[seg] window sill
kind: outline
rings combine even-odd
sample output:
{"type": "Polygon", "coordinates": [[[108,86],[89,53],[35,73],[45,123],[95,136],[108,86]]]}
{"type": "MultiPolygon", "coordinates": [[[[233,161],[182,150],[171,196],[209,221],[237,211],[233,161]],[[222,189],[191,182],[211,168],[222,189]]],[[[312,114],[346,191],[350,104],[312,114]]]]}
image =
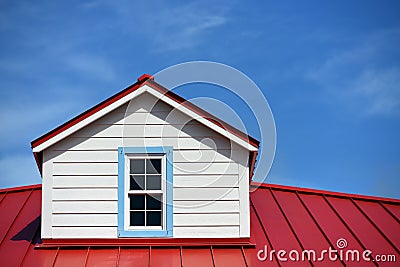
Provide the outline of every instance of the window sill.
{"type": "Polygon", "coordinates": [[[119,230],[118,233],[118,237],[172,237],[173,232],[172,231],[162,230],[119,230]]]}

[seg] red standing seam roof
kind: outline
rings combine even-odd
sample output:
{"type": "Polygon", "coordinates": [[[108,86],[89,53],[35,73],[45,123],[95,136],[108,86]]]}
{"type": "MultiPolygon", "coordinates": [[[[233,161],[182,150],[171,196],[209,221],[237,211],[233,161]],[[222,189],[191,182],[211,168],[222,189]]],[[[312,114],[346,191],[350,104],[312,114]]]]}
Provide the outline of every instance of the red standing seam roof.
{"type": "Polygon", "coordinates": [[[139,246],[129,246],[119,243],[100,246],[95,242],[88,242],[79,246],[58,246],[40,247],[41,184],[0,190],[0,266],[133,266],[137,267],[146,266],[210,267],[233,266],[399,266],[400,222],[400,200],[338,193],[267,184],[254,184],[258,189],[250,194],[251,202],[251,239],[256,246],[233,245],[209,245],[193,246],[177,241],[170,246],[143,243],[139,246]],[[258,251],[267,247],[268,251],[282,249],[287,251],[309,249],[320,251],[329,247],[337,249],[336,241],[341,238],[347,241],[347,248],[362,251],[369,248],[372,252],[372,257],[379,255],[394,255],[397,262],[361,262],[331,261],[326,257],[323,261],[289,261],[279,260],[277,254],[272,254],[271,260],[259,261],[256,256],[258,251]]]}

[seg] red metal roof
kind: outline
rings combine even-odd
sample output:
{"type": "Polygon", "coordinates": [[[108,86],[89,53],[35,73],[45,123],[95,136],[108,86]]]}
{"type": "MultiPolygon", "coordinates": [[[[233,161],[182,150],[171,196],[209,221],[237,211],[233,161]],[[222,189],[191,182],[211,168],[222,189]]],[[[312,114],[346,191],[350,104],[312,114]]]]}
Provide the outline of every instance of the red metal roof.
{"type": "MultiPolygon", "coordinates": [[[[259,148],[259,141],[209,113],[201,108],[157,83],[152,76],[148,74],[144,74],[138,78],[137,82],[91,108],[82,113],[31,142],[31,147],[33,148],[38,146],[48,140],[63,132],[74,125],[91,116],[113,103],[138,89],[146,84],[152,88],[158,90],[166,96],[196,113],[200,116],[217,125],[234,135],[254,146],[259,148]]],[[[34,156],[41,173],[42,157],[42,152],[33,152],[34,156]]]]}
{"type": "Polygon", "coordinates": [[[191,245],[187,243],[176,241],[169,246],[153,244],[130,246],[119,244],[98,246],[95,241],[77,246],[58,246],[41,247],[40,232],[41,186],[37,185],[0,190],[0,266],[176,266],[322,266],[399,266],[400,227],[400,200],[361,196],[274,185],[261,184],[258,190],[251,193],[251,226],[253,246],[235,244],[227,245],[191,245]],[[368,249],[373,252],[372,257],[379,255],[395,255],[397,262],[365,262],[332,261],[325,257],[323,261],[290,261],[278,260],[276,253],[272,255],[272,260],[260,261],[256,255],[266,245],[269,250],[296,250],[300,252],[305,249],[323,250],[329,247],[337,248],[337,239],[346,239],[347,248],[362,251],[368,249]]]}

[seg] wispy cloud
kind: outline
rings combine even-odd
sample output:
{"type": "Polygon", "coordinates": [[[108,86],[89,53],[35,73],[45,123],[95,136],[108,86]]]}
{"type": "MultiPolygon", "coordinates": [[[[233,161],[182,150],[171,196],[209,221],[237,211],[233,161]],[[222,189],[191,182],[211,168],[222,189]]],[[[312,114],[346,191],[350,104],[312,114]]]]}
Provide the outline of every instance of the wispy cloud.
{"type": "Polygon", "coordinates": [[[217,5],[211,6],[208,4],[203,4],[193,3],[176,5],[159,3],[155,6],[150,8],[148,6],[144,7],[136,5],[110,5],[110,8],[115,10],[117,14],[116,19],[120,21],[119,24],[130,34],[139,34],[144,37],[154,51],[159,53],[194,48],[201,44],[207,40],[207,34],[212,32],[225,25],[229,22],[228,10],[225,6],[217,5]],[[136,12],[133,17],[131,12],[139,10],[141,12],[136,12]]]}
{"type": "Polygon", "coordinates": [[[400,40],[400,29],[392,29],[374,33],[360,39],[355,46],[346,50],[337,51],[326,58],[326,60],[319,66],[307,73],[307,78],[315,82],[327,91],[329,96],[329,101],[336,97],[339,103],[345,104],[350,109],[358,109],[361,114],[366,115],[400,115],[400,69],[394,64],[390,64],[390,60],[384,60],[388,58],[399,56],[398,49],[394,44],[400,40]]]}

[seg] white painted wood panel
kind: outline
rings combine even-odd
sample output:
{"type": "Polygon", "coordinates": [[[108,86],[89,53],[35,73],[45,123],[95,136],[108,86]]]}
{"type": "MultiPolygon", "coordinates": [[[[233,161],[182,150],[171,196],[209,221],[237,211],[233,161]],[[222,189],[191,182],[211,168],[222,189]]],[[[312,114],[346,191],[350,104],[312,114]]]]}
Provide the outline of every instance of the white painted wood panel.
{"type": "Polygon", "coordinates": [[[174,214],[174,225],[177,226],[200,226],[198,225],[207,226],[239,226],[239,212],[234,214],[189,214],[191,215],[185,214],[174,214]]]}
{"type": "Polygon", "coordinates": [[[147,125],[139,124],[135,125],[117,124],[107,125],[97,124],[90,127],[84,128],[71,136],[74,137],[78,137],[82,138],[93,137],[108,137],[106,138],[115,137],[117,138],[122,137],[144,137],[142,136],[151,137],[218,137],[219,135],[199,124],[167,124],[153,124],[147,125]]]}
{"type": "Polygon", "coordinates": [[[118,191],[117,189],[103,188],[95,188],[91,189],[85,188],[62,189],[55,188],[53,191],[53,201],[56,200],[118,200],[118,194],[117,196],[118,191]]]}
{"type": "Polygon", "coordinates": [[[174,200],[174,214],[183,213],[191,214],[202,213],[233,213],[241,211],[239,205],[239,200],[225,201],[204,201],[194,200],[184,201],[174,200]]]}
{"type": "Polygon", "coordinates": [[[236,163],[232,162],[233,163],[217,162],[212,163],[210,162],[206,163],[194,162],[179,162],[174,164],[174,174],[179,175],[184,175],[182,174],[191,175],[200,175],[204,174],[211,175],[222,175],[220,174],[229,175],[238,175],[238,167],[236,163]]]}
{"type": "Polygon", "coordinates": [[[53,238],[117,238],[117,227],[54,227],[53,226],[52,231],[53,238]]]}
{"type": "Polygon", "coordinates": [[[54,161],[55,163],[64,162],[110,162],[117,163],[118,161],[118,152],[116,147],[114,151],[101,150],[89,151],[67,151],[53,152],[55,159],[54,157],[54,161]]]}
{"type": "Polygon", "coordinates": [[[53,226],[72,226],[70,225],[79,226],[110,226],[117,227],[118,225],[117,218],[117,214],[53,214],[53,226]]]}
{"type": "Polygon", "coordinates": [[[184,176],[174,175],[174,188],[183,187],[223,187],[227,188],[238,187],[238,177],[235,175],[222,175],[202,176],[184,176]]]}
{"type": "MultiPolygon", "coordinates": [[[[118,152],[116,147],[114,150],[106,150],[72,151],[67,150],[63,151],[53,151],[54,161],[55,163],[64,162],[111,162],[118,163],[118,152]]],[[[230,158],[231,154],[231,150],[228,149],[224,150],[217,151],[209,149],[197,150],[199,149],[190,149],[186,150],[182,149],[174,149],[174,163],[181,162],[233,162],[230,158]]]]}
{"type": "Polygon", "coordinates": [[[206,150],[193,149],[189,150],[181,150],[178,149],[174,150],[174,162],[233,162],[230,158],[231,154],[231,150],[230,149],[224,150],[226,151],[206,150]]]}
{"type": "Polygon", "coordinates": [[[53,188],[80,188],[84,187],[89,188],[103,187],[108,188],[118,188],[118,179],[117,174],[113,176],[53,176],[53,188]]]}
{"type": "Polygon", "coordinates": [[[212,201],[223,200],[239,200],[239,188],[174,188],[174,200],[208,200],[212,201]]]}
{"type": "Polygon", "coordinates": [[[53,168],[53,174],[56,175],[104,175],[108,176],[113,175],[118,175],[118,163],[54,163],[53,168]]]}
{"type": "MultiPolygon", "coordinates": [[[[174,171],[173,169],[175,175],[201,175],[205,174],[210,175],[238,175],[238,167],[236,163],[229,163],[221,162],[217,163],[185,162],[181,162],[179,163],[174,163],[174,171]]],[[[53,168],[53,175],[109,175],[118,175],[118,164],[106,162],[102,163],[69,163],[64,162],[60,163],[54,163],[53,168]]]]}
{"type": "Polygon", "coordinates": [[[203,138],[198,140],[194,138],[184,137],[181,138],[169,137],[162,138],[158,137],[150,137],[144,138],[140,137],[134,138],[112,138],[79,138],[69,137],[62,142],[55,144],[53,149],[58,150],[108,150],[117,148],[121,146],[131,146],[135,147],[154,146],[172,146],[181,149],[218,149],[216,148],[225,149],[230,149],[231,145],[227,140],[221,137],[207,138],[203,138]]]}
{"type": "Polygon", "coordinates": [[[174,237],[184,238],[197,237],[206,238],[223,237],[221,238],[238,237],[239,235],[239,226],[208,226],[206,227],[174,227],[174,237]]]}
{"type": "Polygon", "coordinates": [[[53,214],[59,213],[62,214],[69,214],[73,213],[86,214],[102,214],[109,213],[118,214],[118,201],[74,201],[68,200],[66,201],[53,201],[52,206],[52,210],[53,214]]]}

